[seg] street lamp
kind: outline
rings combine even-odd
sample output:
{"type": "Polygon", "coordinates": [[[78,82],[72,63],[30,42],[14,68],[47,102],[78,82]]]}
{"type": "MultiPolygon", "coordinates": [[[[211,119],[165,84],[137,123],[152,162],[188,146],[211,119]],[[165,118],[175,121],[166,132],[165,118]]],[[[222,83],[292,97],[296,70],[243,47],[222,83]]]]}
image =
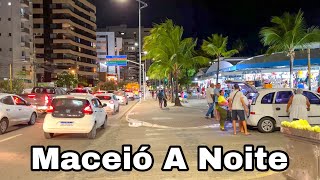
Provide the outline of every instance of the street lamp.
{"type": "MultiPolygon", "coordinates": [[[[147,7],[148,6],[147,3],[144,2],[140,0],[136,0],[139,4],[139,44],[138,42],[139,48],[139,81],[140,91],[142,86],[141,79],[142,75],[141,74],[141,65],[142,67],[141,60],[141,43],[142,45],[141,40],[141,10],[147,7]],[[142,4],[143,6],[140,5],[142,4]]],[[[122,2],[125,0],[119,0],[118,1],[122,2]]]]}

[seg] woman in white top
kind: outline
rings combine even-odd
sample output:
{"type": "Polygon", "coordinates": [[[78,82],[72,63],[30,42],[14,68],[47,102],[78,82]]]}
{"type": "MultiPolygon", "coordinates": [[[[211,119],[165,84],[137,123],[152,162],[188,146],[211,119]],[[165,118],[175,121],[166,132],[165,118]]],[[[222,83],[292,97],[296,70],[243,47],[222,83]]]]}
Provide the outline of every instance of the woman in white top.
{"type": "Polygon", "coordinates": [[[292,121],[296,119],[301,119],[308,120],[308,112],[310,109],[310,103],[308,99],[303,94],[302,95],[303,91],[302,89],[297,89],[296,94],[290,98],[290,99],[287,106],[287,112],[290,113],[290,120],[292,121]],[[290,108],[291,106],[291,110],[290,108]]]}

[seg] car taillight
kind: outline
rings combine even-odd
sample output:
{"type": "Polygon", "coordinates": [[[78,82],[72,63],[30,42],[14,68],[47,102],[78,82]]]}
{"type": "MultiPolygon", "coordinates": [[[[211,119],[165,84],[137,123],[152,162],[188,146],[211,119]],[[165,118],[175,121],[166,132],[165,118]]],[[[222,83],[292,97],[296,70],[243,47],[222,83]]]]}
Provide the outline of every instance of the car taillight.
{"type": "Polygon", "coordinates": [[[114,104],[114,101],[112,100],[108,102],[111,104],[114,104]]]}
{"type": "Polygon", "coordinates": [[[83,110],[83,113],[86,114],[90,115],[93,114],[93,109],[92,111],[91,105],[87,105],[83,110]]]}
{"type": "Polygon", "coordinates": [[[29,94],[28,96],[29,98],[33,98],[37,95],[33,94],[29,94]]]}
{"type": "Polygon", "coordinates": [[[54,110],[53,106],[48,106],[47,110],[45,111],[48,113],[52,113],[54,110]]]}
{"type": "Polygon", "coordinates": [[[45,104],[48,104],[49,102],[49,96],[45,95],[45,104]]]}
{"type": "Polygon", "coordinates": [[[251,115],[255,115],[255,112],[250,112],[251,115]]]}

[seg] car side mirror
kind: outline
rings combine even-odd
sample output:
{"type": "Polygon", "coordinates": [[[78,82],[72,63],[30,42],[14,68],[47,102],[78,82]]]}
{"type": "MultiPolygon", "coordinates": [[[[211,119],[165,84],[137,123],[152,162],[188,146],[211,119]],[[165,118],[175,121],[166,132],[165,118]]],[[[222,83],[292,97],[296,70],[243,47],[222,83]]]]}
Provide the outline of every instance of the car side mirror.
{"type": "Polygon", "coordinates": [[[27,102],[26,105],[27,106],[31,106],[31,103],[27,102]]]}
{"type": "Polygon", "coordinates": [[[107,104],[103,104],[102,108],[103,107],[107,107],[107,104]]]}

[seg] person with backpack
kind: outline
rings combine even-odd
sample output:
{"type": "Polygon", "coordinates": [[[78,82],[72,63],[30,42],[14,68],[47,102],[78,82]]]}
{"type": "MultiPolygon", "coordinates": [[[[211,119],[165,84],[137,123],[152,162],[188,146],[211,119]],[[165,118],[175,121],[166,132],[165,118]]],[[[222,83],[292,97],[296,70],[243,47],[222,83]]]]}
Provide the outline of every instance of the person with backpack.
{"type": "Polygon", "coordinates": [[[157,95],[158,100],[159,98],[159,107],[162,109],[163,102],[165,97],[163,89],[162,91],[161,89],[157,95]]]}

